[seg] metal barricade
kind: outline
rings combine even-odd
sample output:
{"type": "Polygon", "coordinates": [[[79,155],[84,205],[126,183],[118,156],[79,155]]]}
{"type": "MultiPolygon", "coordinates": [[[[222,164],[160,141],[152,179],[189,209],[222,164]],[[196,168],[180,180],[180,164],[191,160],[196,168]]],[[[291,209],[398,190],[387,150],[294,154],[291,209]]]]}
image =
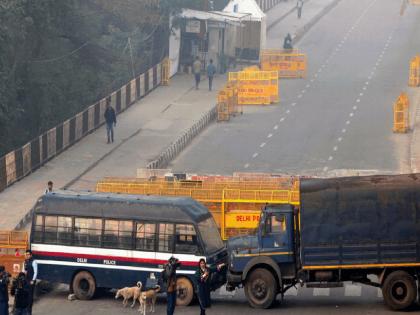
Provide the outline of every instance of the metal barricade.
{"type": "Polygon", "coordinates": [[[25,251],[28,247],[28,233],[25,231],[0,231],[0,265],[5,266],[6,271],[15,276],[23,270],[23,265],[25,258],[25,251]]]}
{"type": "Polygon", "coordinates": [[[239,72],[229,72],[228,82],[237,83],[238,105],[267,105],[279,102],[279,96],[278,77],[276,71],[243,71],[239,72]]]}
{"type": "Polygon", "coordinates": [[[164,86],[168,86],[170,82],[170,70],[171,66],[170,59],[166,57],[162,63],[161,72],[162,70],[161,77],[161,84],[164,86]]]}
{"type": "Polygon", "coordinates": [[[394,117],[393,132],[396,133],[406,133],[409,129],[409,101],[408,97],[405,93],[401,93],[397,100],[394,104],[394,117]]]}
{"type": "Polygon", "coordinates": [[[307,73],[307,59],[306,54],[300,53],[296,50],[282,50],[268,49],[261,51],[260,59],[261,63],[261,69],[267,71],[278,71],[278,78],[305,78],[307,73]]]}
{"type": "Polygon", "coordinates": [[[217,98],[217,120],[218,122],[223,121],[229,121],[230,119],[229,102],[228,92],[225,86],[223,89],[219,91],[217,98]]]}
{"type": "Polygon", "coordinates": [[[412,87],[419,87],[420,85],[420,55],[418,55],[411,60],[410,65],[409,82],[409,86],[412,87]]]}

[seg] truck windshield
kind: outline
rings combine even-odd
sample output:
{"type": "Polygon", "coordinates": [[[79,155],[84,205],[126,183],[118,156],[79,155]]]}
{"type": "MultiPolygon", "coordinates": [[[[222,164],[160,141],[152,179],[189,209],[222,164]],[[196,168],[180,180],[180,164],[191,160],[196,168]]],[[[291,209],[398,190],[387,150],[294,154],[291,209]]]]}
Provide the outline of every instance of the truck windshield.
{"type": "Polygon", "coordinates": [[[204,244],[206,253],[213,253],[219,250],[224,247],[224,245],[222,241],[216,225],[213,218],[211,217],[210,217],[198,223],[198,227],[204,244]]]}

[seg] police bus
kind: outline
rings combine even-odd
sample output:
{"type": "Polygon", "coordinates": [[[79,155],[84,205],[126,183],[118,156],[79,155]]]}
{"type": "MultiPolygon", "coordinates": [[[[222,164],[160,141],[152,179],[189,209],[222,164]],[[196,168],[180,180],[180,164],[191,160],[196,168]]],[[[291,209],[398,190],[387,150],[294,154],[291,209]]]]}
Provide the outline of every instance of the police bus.
{"type": "MultiPolygon", "coordinates": [[[[213,217],[203,205],[189,198],[173,198],[154,196],[125,195],[84,192],[58,191],[41,196],[34,209],[31,236],[31,247],[34,257],[38,263],[38,278],[50,282],[69,284],[71,292],[79,299],[87,300],[93,297],[98,288],[119,288],[127,286],[135,286],[138,280],[145,284],[148,279],[158,279],[164,265],[171,256],[178,258],[182,266],[177,271],[178,296],[177,301],[178,305],[189,305],[194,296],[194,274],[200,258],[205,258],[209,265],[215,265],[227,262],[227,254],[213,217]]],[[[212,289],[218,289],[225,281],[223,274],[215,274],[212,280],[212,289]]]]}

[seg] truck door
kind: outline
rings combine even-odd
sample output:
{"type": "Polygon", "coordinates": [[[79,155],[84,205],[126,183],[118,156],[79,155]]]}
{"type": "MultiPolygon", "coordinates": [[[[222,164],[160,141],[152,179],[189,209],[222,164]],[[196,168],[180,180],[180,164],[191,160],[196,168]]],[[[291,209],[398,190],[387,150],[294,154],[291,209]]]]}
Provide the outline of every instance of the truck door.
{"type": "Polygon", "coordinates": [[[261,254],[268,254],[279,255],[278,260],[283,261],[292,261],[293,257],[293,246],[292,242],[293,224],[293,217],[292,213],[283,213],[275,212],[266,214],[264,227],[263,234],[261,239],[262,243],[261,254]]]}

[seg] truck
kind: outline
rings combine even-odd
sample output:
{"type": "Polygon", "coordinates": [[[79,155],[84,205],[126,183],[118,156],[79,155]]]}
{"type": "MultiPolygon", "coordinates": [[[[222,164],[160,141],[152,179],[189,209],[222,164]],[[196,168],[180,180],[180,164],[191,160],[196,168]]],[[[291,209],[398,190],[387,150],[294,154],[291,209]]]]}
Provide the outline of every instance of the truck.
{"type": "Polygon", "coordinates": [[[249,304],[255,308],[270,308],[279,295],[283,298],[286,291],[298,285],[315,288],[333,288],[342,287],[345,282],[359,283],[380,288],[386,305],[393,310],[407,309],[415,302],[418,295],[418,285],[420,269],[420,174],[408,175],[382,175],[325,179],[300,179],[300,206],[268,204],[263,209],[255,235],[240,236],[229,239],[227,245],[228,253],[227,290],[243,287],[249,304]]]}

